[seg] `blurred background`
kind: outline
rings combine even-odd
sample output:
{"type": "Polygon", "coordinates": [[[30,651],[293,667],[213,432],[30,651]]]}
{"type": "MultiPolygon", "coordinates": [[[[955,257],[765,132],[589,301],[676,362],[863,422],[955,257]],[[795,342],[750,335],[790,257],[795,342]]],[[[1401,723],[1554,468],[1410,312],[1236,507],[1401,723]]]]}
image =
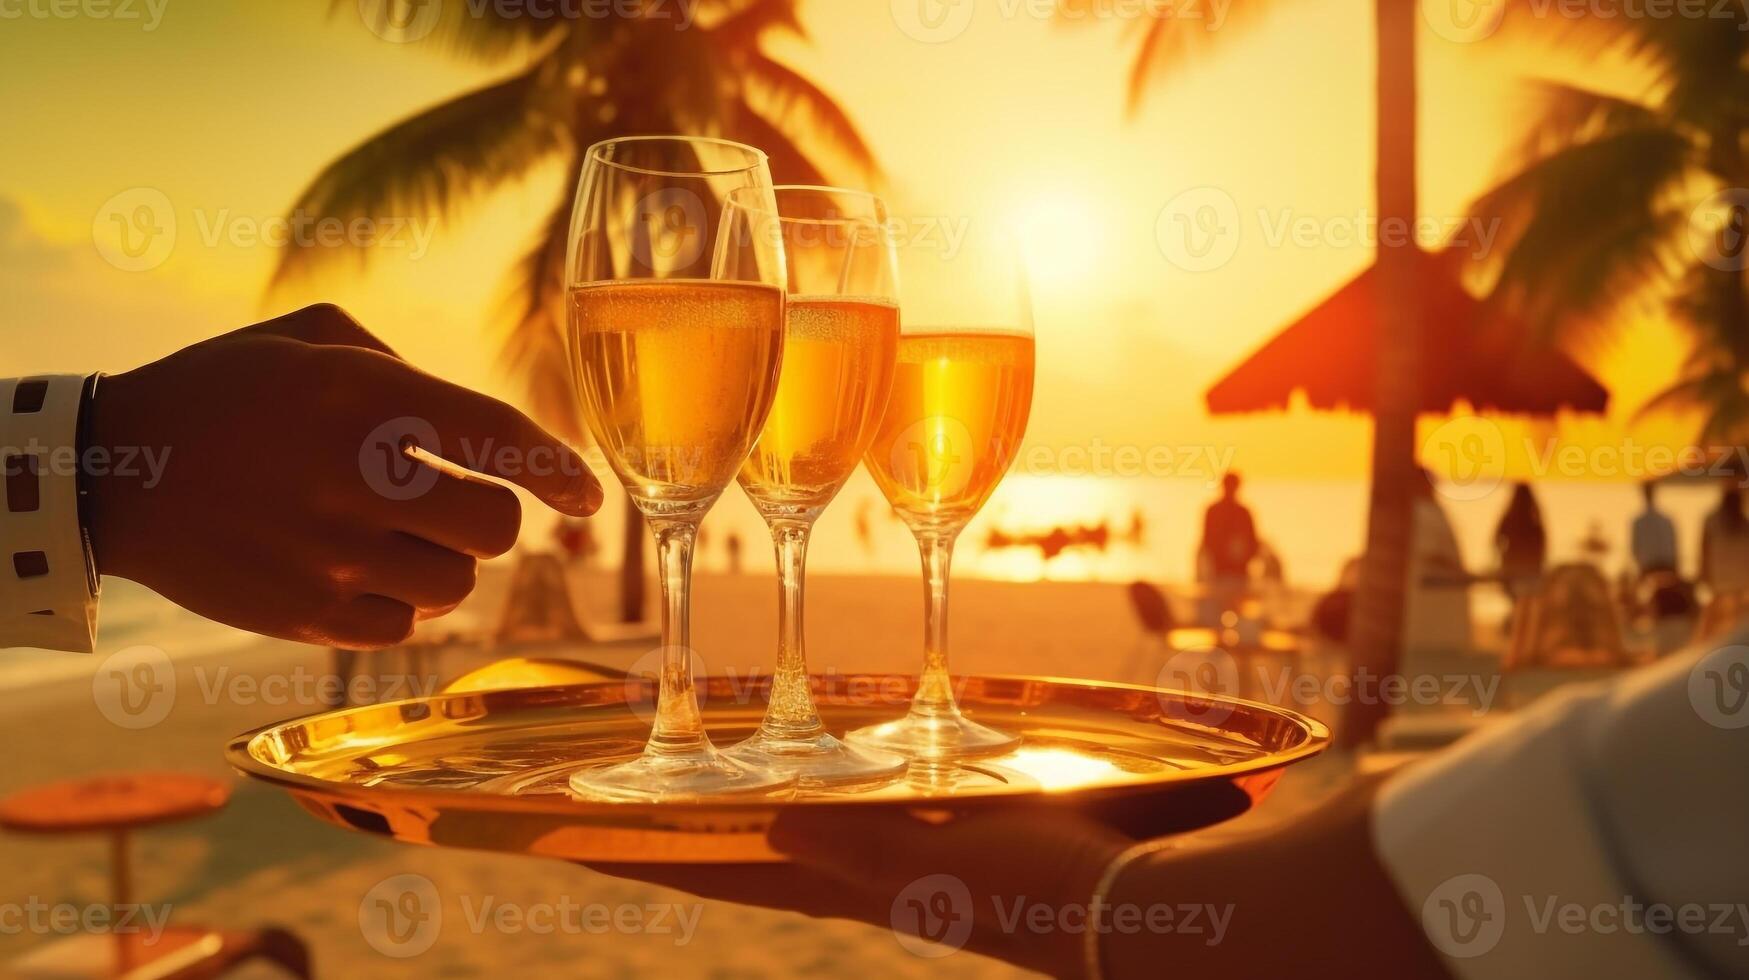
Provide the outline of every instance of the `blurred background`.
{"type": "MultiPolygon", "coordinates": [[[[1400,705],[1284,796],[1284,820],[1363,761],[1434,745],[1563,683],[1662,655],[1722,615],[1749,585],[1749,541],[1741,506],[1749,337],[1739,91],[1745,10],[1454,0],[1360,4],[1307,0],[890,0],[270,0],[0,0],[0,77],[9,103],[0,155],[0,375],[124,370],[204,338],[314,301],[336,301],[418,367],[516,403],[582,444],[558,355],[564,233],[583,146],[643,131],[723,135],[766,148],[777,180],[869,187],[886,196],[904,247],[951,249],[970,225],[1005,228],[1019,238],[1032,287],[1039,358],[1032,418],[1017,466],[961,540],[955,570],[955,668],[1167,683],[1212,656],[1238,693],[1270,699],[1269,669],[1339,678],[1361,663],[1381,672],[1509,684],[1480,703],[1400,705]],[[1250,528],[1206,514],[1231,473],[1250,528]]],[[[249,727],[326,708],[335,683],[381,679],[353,701],[431,690],[490,659],[558,642],[605,663],[648,648],[603,639],[647,619],[645,538],[615,493],[599,517],[564,526],[526,497],[523,547],[489,568],[478,597],[419,639],[420,652],[365,663],[210,625],[123,581],[107,585],[97,657],[14,650],[0,655],[0,742],[15,748],[0,791],[104,770],[177,768],[223,778],[222,742],[249,727]],[[108,678],[148,666],[147,724],[108,678]],[[547,552],[564,568],[558,592],[522,566],[547,552]],[[507,615],[543,597],[570,608],[556,617],[507,615]]],[[[406,849],[316,825],[268,790],[240,787],[222,814],[141,837],[139,887],[200,921],[286,924],[331,968],[361,956],[367,976],[457,975],[536,966],[596,974],[998,975],[1006,968],[962,953],[942,963],[916,959],[880,931],[710,904],[693,938],[510,935],[450,927],[416,956],[387,955],[358,917],[371,888],[400,874],[420,874],[446,896],[675,902],[677,895],[538,862],[406,849]]],[[[921,618],[914,542],[862,473],[821,519],[811,556],[810,647],[815,670],[913,670],[921,618]]],[[[737,489],[706,520],[695,606],[703,660],[712,671],[765,667],[774,637],[768,534],[737,489]]],[[[98,902],[113,865],[102,840],[0,837],[1,901],[98,902]]],[[[0,929],[0,960],[43,949],[53,931],[0,929]]],[[[1341,724],[1342,706],[1324,697],[1291,705],[1341,724]]]]}

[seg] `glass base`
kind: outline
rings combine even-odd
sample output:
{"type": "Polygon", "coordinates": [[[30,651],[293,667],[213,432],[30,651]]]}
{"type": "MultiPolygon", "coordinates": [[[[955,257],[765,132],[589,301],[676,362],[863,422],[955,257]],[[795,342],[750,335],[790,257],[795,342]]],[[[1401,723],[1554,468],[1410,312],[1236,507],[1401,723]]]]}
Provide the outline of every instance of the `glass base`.
{"type": "Polygon", "coordinates": [[[956,710],[942,714],[924,714],[914,710],[903,718],[847,732],[846,740],[856,746],[896,753],[909,759],[934,761],[1003,754],[1019,745],[1019,737],[967,719],[956,710]]]}
{"type": "Polygon", "coordinates": [[[893,780],[905,773],[909,764],[905,757],[887,752],[851,746],[824,732],[813,738],[785,738],[760,732],[722,753],[753,768],[774,770],[793,775],[802,788],[872,786],[893,780]]]}
{"type": "Polygon", "coordinates": [[[575,795],[591,800],[614,802],[662,802],[707,797],[776,795],[795,786],[794,776],[781,771],[753,766],[731,758],[707,744],[703,749],[679,753],[649,752],[630,762],[582,770],[570,776],[569,787],[575,795]]]}

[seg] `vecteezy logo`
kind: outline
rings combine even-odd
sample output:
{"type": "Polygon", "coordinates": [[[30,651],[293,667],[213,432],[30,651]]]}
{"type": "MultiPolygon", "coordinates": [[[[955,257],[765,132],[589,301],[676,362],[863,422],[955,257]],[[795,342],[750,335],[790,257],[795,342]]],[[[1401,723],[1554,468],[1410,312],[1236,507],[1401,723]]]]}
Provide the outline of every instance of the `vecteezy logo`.
{"type": "Polygon", "coordinates": [[[1208,272],[1224,266],[1236,253],[1241,238],[1238,206],[1230,194],[1216,187],[1199,187],[1184,191],[1169,201],[1158,214],[1155,229],[1157,246],[1168,261],[1178,268],[1191,272],[1208,272]]]}
{"type": "Polygon", "coordinates": [[[113,267],[128,272],[140,272],[152,270],[163,264],[174,250],[177,227],[175,211],[168,196],[155,188],[137,187],[113,195],[97,211],[92,225],[93,242],[100,256],[113,267]]]}
{"type": "Polygon", "coordinates": [[[431,34],[438,24],[442,13],[442,0],[358,0],[360,16],[367,27],[380,38],[395,43],[406,43],[420,40],[431,34]]]}
{"type": "Polygon", "coordinates": [[[890,911],[890,922],[898,943],[912,954],[927,958],[941,958],[961,949],[969,939],[974,922],[972,899],[968,887],[960,878],[947,874],[933,874],[913,881],[903,889],[893,901],[890,911]]]}
{"type": "Polygon", "coordinates": [[[1424,931],[1437,949],[1454,958],[1471,958],[1485,954],[1496,946],[1504,933],[1506,912],[1504,897],[1497,883],[1485,875],[1465,874],[1447,879],[1430,893],[1424,903],[1422,914],[1424,931]]]}
{"type": "MultiPolygon", "coordinates": [[[[1171,692],[1170,699],[1182,704],[1182,712],[1197,724],[1218,725],[1231,716],[1233,705],[1229,698],[1239,696],[1240,678],[1237,660],[1227,651],[1217,648],[1199,650],[1188,649],[1175,652],[1162,667],[1156,677],[1156,688],[1171,692]],[[1180,693],[1190,696],[1181,698],[1180,693]]],[[[1169,697],[1163,693],[1160,697],[1164,703],[1169,697]]]]}
{"type": "Polygon", "coordinates": [[[389,500],[408,500],[422,496],[433,488],[440,476],[439,471],[410,455],[409,450],[416,447],[435,455],[440,455],[440,442],[434,426],[426,420],[409,416],[395,418],[378,425],[364,439],[359,450],[359,464],[361,475],[372,490],[389,500]]]}
{"type": "Polygon", "coordinates": [[[1700,660],[1690,672],[1688,690],[1691,704],[1703,720],[1719,729],[1732,730],[1749,727],[1749,646],[1733,645],[1717,650],[1700,660]]]}
{"type": "Polygon", "coordinates": [[[359,903],[358,918],[361,934],[371,947],[386,956],[403,959],[424,953],[435,943],[441,930],[442,912],[439,894],[434,884],[426,877],[415,874],[403,874],[386,878],[371,888],[359,903]]]}
{"type": "Polygon", "coordinates": [[[971,22],[975,8],[975,0],[891,0],[890,9],[895,25],[907,36],[920,42],[935,44],[953,40],[965,32],[971,22]]]}
{"type": "Polygon", "coordinates": [[[698,194],[682,188],[665,188],[645,196],[636,203],[633,218],[635,231],[632,250],[633,258],[649,270],[667,272],[683,271],[698,261],[705,248],[706,210],[698,194]]]}
{"type": "Polygon", "coordinates": [[[138,645],[113,652],[100,663],[92,679],[93,699],[100,713],[118,727],[135,730],[151,727],[163,721],[171,711],[176,698],[176,678],[173,665],[164,651],[156,646],[138,645]]]}
{"type": "Polygon", "coordinates": [[[952,499],[963,493],[971,483],[979,454],[975,450],[971,430],[956,417],[937,415],[919,419],[899,433],[890,450],[889,466],[895,482],[920,496],[936,500],[952,499]]]}
{"type": "Polygon", "coordinates": [[[1504,18],[1507,0],[1423,0],[1420,5],[1423,18],[1437,35],[1455,43],[1470,43],[1486,39],[1498,30],[1504,18]]]}
{"type": "Polygon", "coordinates": [[[1722,271],[1739,272],[1749,267],[1749,188],[1726,188],[1708,197],[1690,212],[1687,238],[1692,253],[1706,265],[1722,271]]]}
{"type": "Polygon", "coordinates": [[[1506,449],[1504,437],[1498,425],[1480,416],[1465,416],[1448,420],[1435,429],[1423,443],[1420,458],[1431,465],[1442,465],[1449,479],[1439,485],[1440,492],[1452,500],[1467,501],[1482,499],[1493,493],[1503,481],[1506,468],[1506,449]]]}

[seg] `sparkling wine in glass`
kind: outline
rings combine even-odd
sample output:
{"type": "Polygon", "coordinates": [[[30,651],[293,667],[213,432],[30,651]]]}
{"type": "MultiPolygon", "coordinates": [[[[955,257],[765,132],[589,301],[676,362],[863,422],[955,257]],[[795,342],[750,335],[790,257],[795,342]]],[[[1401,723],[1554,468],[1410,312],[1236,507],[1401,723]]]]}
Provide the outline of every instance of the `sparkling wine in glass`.
{"type": "Polygon", "coordinates": [[[924,668],[910,708],[903,718],[850,732],[846,739],[858,746],[896,752],[912,759],[939,760],[1001,753],[1015,746],[1017,738],[965,717],[957,706],[947,670],[949,568],[955,538],[989,498],[1016,456],[1028,422],[1034,378],[1034,341],[1024,273],[1016,252],[1004,240],[970,239],[955,249],[915,246],[907,251],[905,311],[892,390],[866,459],[870,470],[889,503],[912,530],[920,548],[925,584],[924,668]]]}
{"type": "Polygon", "coordinates": [[[569,782],[574,793],[592,799],[647,801],[731,794],[767,794],[794,784],[789,774],[732,759],[716,750],[705,733],[694,685],[689,615],[690,570],[698,524],[744,462],[776,395],[783,348],[785,266],[781,240],[734,229],[724,203],[734,193],[746,193],[774,207],[766,156],[757,149],[721,140],[685,137],[633,137],[600,142],[587,150],[570,233],[567,342],[579,405],[591,433],[655,535],[663,602],[661,668],[654,726],[642,755],[633,761],[578,771],[569,782]]]}
{"type": "Polygon", "coordinates": [[[733,224],[781,236],[788,266],[787,328],[776,400],[738,482],[770,528],[775,548],[779,583],[779,644],[767,712],[758,733],[730,750],[731,755],[750,764],[795,773],[803,787],[864,785],[897,776],[907,765],[903,756],[846,745],[824,728],[813,700],[806,663],[803,620],[806,547],[812,526],[862,460],[887,402],[899,339],[896,264],[884,204],[872,194],[828,187],[778,186],[775,213],[761,213],[762,197],[734,194],[727,207],[749,209],[748,219],[733,224]]]}

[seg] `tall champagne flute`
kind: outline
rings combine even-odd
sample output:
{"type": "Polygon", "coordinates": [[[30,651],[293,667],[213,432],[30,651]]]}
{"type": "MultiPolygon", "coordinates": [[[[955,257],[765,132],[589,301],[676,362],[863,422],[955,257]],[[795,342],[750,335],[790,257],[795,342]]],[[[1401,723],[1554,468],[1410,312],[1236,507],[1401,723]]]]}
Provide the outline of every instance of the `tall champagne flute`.
{"type": "Polygon", "coordinates": [[[978,236],[951,241],[925,242],[906,248],[904,318],[893,385],[883,417],[866,458],[878,486],[918,540],[925,582],[924,668],[908,713],[903,718],[853,731],[846,738],[858,746],[893,751],[915,759],[946,759],[999,753],[1015,746],[1017,738],[966,718],[957,706],[947,670],[949,569],[955,538],[991,495],[1017,454],[1030,411],[1034,372],[1032,317],[1023,268],[1010,241],[978,236]]]}
{"type": "Polygon", "coordinates": [[[723,202],[739,191],[771,203],[771,178],[763,152],[723,140],[684,137],[632,137],[599,142],[586,152],[570,233],[567,342],[581,412],[607,460],[651,526],[656,540],[663,602],[661,674],[653,730],[639,759],[580,771],[569,780],[574,793],[596,799],[643,801],[739,793],[768,793],[793,783],[793,777],[728,758],[714,748],[704,731],[693,680],[689,611],[690,568],[698,524],[746,459],[775,396],[782,355],[785,269],[782,240],[730,230],[723,202]]]}
{"type": "Polygon", "coordinates": [[[773,537],[779,578],[779,644],[767,712],[759,732],[728,752],[739,760],[796,774],[804,787],[870,783],[902,773],[907,763],[901,756],[849,747],[824,729],[812,698],[806,664],[803,621],[804,566],[811,527],[861,461],[886,405],[899,337],[896,262],[884,205],[872,194],[828,187],[778,186],[775,213],[764,212],[764,195],[736,192],[726,207],[750,211],[747,221],[731,221],[732,226],[761,229],[782,238],[788,269],[787,329],[781,374],[774,406],[739,477],[739,483],[767,523],[773,537]]]}

